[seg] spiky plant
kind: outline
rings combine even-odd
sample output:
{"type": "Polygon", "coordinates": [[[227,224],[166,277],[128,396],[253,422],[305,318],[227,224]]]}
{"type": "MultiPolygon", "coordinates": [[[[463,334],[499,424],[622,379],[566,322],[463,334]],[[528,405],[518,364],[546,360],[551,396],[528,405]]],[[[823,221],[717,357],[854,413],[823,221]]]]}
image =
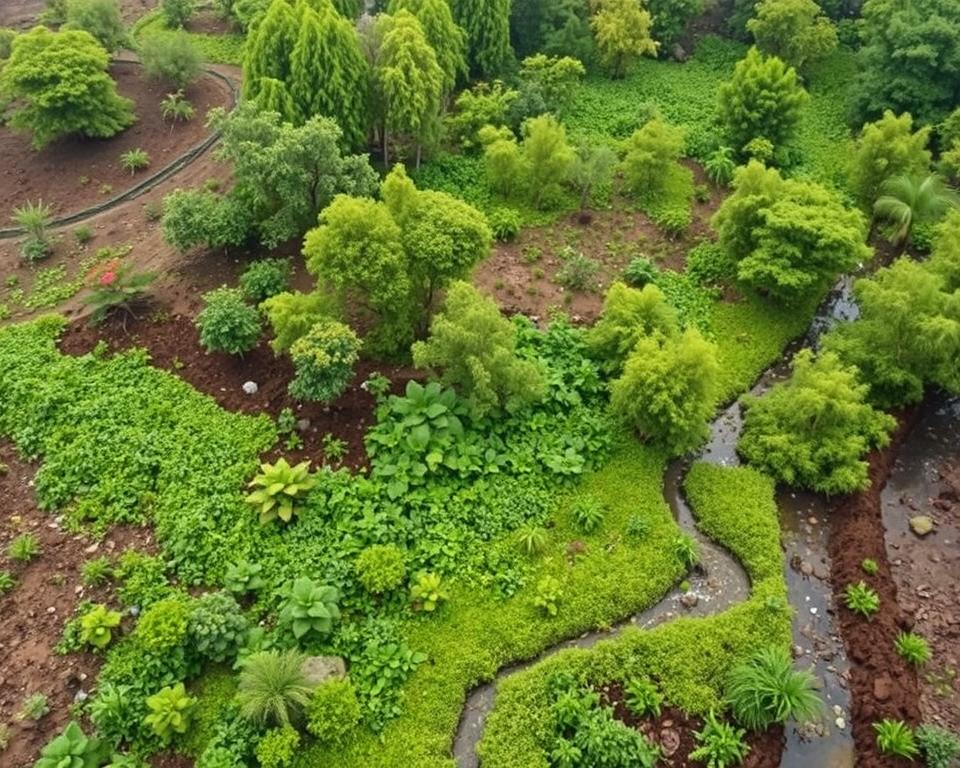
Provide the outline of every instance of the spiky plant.
{"type": "Polygon", "coordinates": [[[737,720],[750,730],[763,730],[775,723],[783,723],[789,719],[804,720],[815,717],[821,711],[822,703],[815,690],[816,680],[810,672],[795,669],[787,652],[781,648],[768,647],[760,650],[748,661],[735,667],[727,676],[726,697],[737,720]]]}
{"type": "Polygon", "coordinates": [[[286,726],[300,721],[314,689],[302,668],[306,657],[297,650],[282,651],[263,651],[250,655],[244,663],[239,678],[237,700],[245,719],[262,726],[286,726]]]}

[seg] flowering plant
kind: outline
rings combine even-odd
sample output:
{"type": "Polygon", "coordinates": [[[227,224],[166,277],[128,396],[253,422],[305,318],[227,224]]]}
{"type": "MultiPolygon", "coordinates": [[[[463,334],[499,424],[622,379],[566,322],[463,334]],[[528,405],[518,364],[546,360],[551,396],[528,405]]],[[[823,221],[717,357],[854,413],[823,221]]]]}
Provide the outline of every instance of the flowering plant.
{"type": "Polygon", "coordinates": [[[86,283],[90,291],[83,301],[94,309],[91,314],[91,323],[98,324],[105,320],[111,309],[118,307],[123,308],[127,313],[132,314],[131,305],[141,296],[156,277],[155,273],[148,272],[136,273],[132,271],[132,265],[117,259],[111,259],[95,266],[87,275],[86,283]]]}

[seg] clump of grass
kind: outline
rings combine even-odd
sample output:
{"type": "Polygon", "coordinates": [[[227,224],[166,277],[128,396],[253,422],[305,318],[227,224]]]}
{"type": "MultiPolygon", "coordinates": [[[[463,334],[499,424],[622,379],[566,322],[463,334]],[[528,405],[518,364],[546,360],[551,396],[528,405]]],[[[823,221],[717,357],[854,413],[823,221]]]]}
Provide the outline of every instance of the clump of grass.
{"type": "Polygon", "coordinates": [[[8,547],[8,556],[13,560],[18,562],[27,563],[31,561],[40,554],[41,548],[37,537],[31,533],[24,533],[12,540],[8,547]]]}

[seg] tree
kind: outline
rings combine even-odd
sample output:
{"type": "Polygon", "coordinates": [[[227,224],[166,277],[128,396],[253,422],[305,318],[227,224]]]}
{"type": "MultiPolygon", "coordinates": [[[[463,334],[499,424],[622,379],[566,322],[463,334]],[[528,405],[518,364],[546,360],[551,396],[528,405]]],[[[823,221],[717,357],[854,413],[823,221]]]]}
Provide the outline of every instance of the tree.
{"type": "Polygon", "coordinates": [[[342,394],[353,377],[353,368],[358,359],[361,341],[350,327],[331,319],[324,319],[314,324],[311,329],[290,346],[290,356],[296,372],[295,378],[290,382],[289,389],[291,395],[301,401],[317,401],[328,402],[334,400],[342,394]]]}
{"type": "Polygon", "coordinates": [[[864,243],[865,225],[861,212],[846,208],[834,193],[813,182],[782,178],[778,172],[752,160],[747,166],[738,170],[732,195],[726,199],[711,221],[719,236],[720,245],[737,264],[737,277],[743,283],[778,298],[791,301],[807,296],[844,272],[870,259],[873,251],[864,243]]]}
{"type": "Polygon", "coordinates": [[[526,2],[512,2],[510,14],[510,37],[518,56],[525,57],[538,53],[554,56],[571,56],[582,61],[588,60],[593,52],[593,43],[589,20],[589,5],[581,0],[526,0],[526,2]]]}
{"type": "Polygon", "coordinates": [[[617,160],[615,152],[608,146],[601,144],[592,145],[587,143],[582,143],[577,147],[575,158],[570,171],[570,182],[579,195],[579,209],[582,214],[589,204],[594,190],[607,184],[611,181],[617,160]]]}
{"type": "Polygon", "coordinates": [[[114,52],[127,43],[127,34],[122,18],[118,0],[68,0],[66,7],[65,22],[63,29],[74,29],[89,32],[108,52],[114,52]]]}
{"type": "Polygon", "coordinates": [[[523,171],[529,195],[534,205],[539,208],[555,201],[560,193],[561,185],[568,179],[575,156],[572,149],[567,142],[564,127],[551,115],[543,115],[525,122],[523,128],[523,141],[521,147],[521,158],[523,171]]]}
{"type": "Polygon", "coordinates": [[[467,42],[466,33],[454,20],[448,0],[391,0],[388,8],[390,15],[395,15],[401,10],[407,10],[415,15],[443,73],[443,83],[442,90],[445,101],[454,90],[458,80],[467,78],[468,72],[466,56],[467,42]]]}
{"type": "Polygon", "coordinates": [[[559,118],[568,106],[576,87],[586,74],[583,64],[578,60],[568,56],[560,57],[549,57],[544,54],[538,54],[522,60],[519,74],[521,85],[519,101],[527,103],[535,102],[539,109],[528,112],[523,116],[535,117],[544,112],[550,112],[559,118]]]}
{"type": "Polygon", "coordinates": [[[465,149],[473,149],[482,144],[479,137],[480,131],[487,127],[498,128],[505,126],[507,122],[507,116],[519,96],[518,90],[505,88],[501,81],[497,81],[491,85],[484,83],[479,83],[459,94],[455,102],[455,112],[446,119],[447,132],[451,140],[457,143],[465,149]]]}
{"type": "Polygon", "coordinates": [[[718,118],[729,143],[740,154],[753,139],[766,138],[777,149],[788,143],[796,132],[802,108],[808,99],[807,93],[798,82],[795,70],[776,57],[764,57],[755,46],[736,64],[731,81],[720,86],[718,100],[718,118]]]}
{"type": "Polygon", "coordinates": [[[149,37],[140,46],[140,56],[145,72],[151,77],[166,80],[178,89],[183,89],[199,75],[201,67],[201,58],[188,33],[180,30],[172,34],[149,37]]]}
{"type": "Polygon", "coordinates": [[[626,153],[621,166],[626,184],[633,193],[645,197],[656,197],[666,184],[672,167],[676,165],[684,149],[684,130],[670,125],[659,118],[654,118],[632,134],[626,143],[626,153]]]}
{"type": "Polygon", "coordinates": [[[792,375],[788,380],[774,385],[763,397],[745,396],[742,401],[745,412],[743,433],[737,451],[748,461],[785,484],[831,494],[852,492],[868,486],[867,463],[862,459],[871,449],[885,446],[896,423],[893,418],[873,408],[866,400],[868,387],[858,381],[856,368],[846,367],[834,353],[825,352],[815,359],[812,351],[805,348],[794,357],[792,375]]]}
{"type": "Polygon", "coordinates": [[[262,242],[271,247],[301,234],[316,223],[318,213],[339,193],[358,195],[372,194],[376,188],[376,176],[365,155],[346,155],[341,151],[342,135],[334,120],[314,116],[298,127],[282,121],[279,114],[259,111],[256,104],[244,103],[231,113],[215,112],[211,119],[212,125],[222,133],[217,158],[233,162],[235,185],[230,196],[246,208],[262,242]]]}
{"type": "Polygon", "coordinates": [[[747,22],[747,28],[754,38],[759,49],[782,60],[799,71],[808,63],[824,57],[837,47],[837,35],[835,26],[822,12],[815,0],[761,0],[756,6],[756,16],[747,22]]]}
{"type": "Polygon", "coordinates": [[[383,145],[385,163],[389,165],[389,140],[391,133],[406,134],[412,138],[416,147],[416,166],[419,168],[423,143],[436,137],[439,132],[439,116],[442,104],[444,74],[417,18],[407,10],[400,10],[394,17],[386,17],[389,23],[383,37],[374,74],[384,116],[383,145]]]}
{"type": "Polygon", "coordinates": [[[680,336],[666,339],[649,336],[641,337],[627,359],[622,376],[611,383],[611,409],[613,414],[645,438],[663,446],[672,455],[679,455],[695,448],[709,435],[708,421],[717,405],[719,369],[715,345],[705,340],[696,329],[689,329],[680,336]]]}
{"type": "Polygon", "coordinates": [[[172,29],[182,28],[194,13],[196,5],[196,0],[161,0],[160,7],[163,18],[166,26],[172,29]]]}
{"type": "Polygon", "coordinates": [[[109,54],[89,33],[79,30],[52,32],[42,26],[14,38],[11,56],[0,73],[0,89],[14,100],[14,108],[7,121],[12,128],[33,133],[33,147],[39,149],[56,139],[72,134],[95,138],[110,138],[135,122],[132,102],[119,96],[114,82],[107,73],[109,54]]]}
{"type": "Polygon", "coordinates": [[[467,37],[468,62],[471,73],[478,77],[491,77],[502,72],[512,58],[513,54],[510,45],[509,19],[511,0],[453,0],[453,9],[456,20],[466,33],[467,37]]]}
{"type": "Polygon", "coordinates": [[[888,109],[878,121],[864,125],[856,143],[849,171],[851,189],[861,206],[866,210],[870,210],[880,193],[881,187],[886,180],[901,175],[925,175],[928,171],[932,157],[927,149],[930,133],[930,127],[921,128],[914,132],[912,117],[908,114],[897,116],[888,109]]]}
{"type": "Polygon", "coordinates": [[[630,66],[639,56],[648,55],[653,56],[657,54],[659,44],[651,39],[650,33],[652,22],[650,13],[642,7],[640,0],[596,0],[596,11],[590,21],[598,51],[602,60],[610,70],[613,77],[619,79],[625,77],[630,66]]]}
{"type": "Polygon", "coordinates": [[[897,0],[868,0],[863,5],[861,35],[863,43],[859,53],[855,108],[860,120],[875,119],[888,109],[898,113],[909,112],[922,124],[935,124],[960,102],[960,6],[953,0],[916,0],[908,3],[897,0]]]}
{"type": "Polygon", "coordinates": [[[641,338],[651,338],[659,341],[673,338],[679,334],[679,321],[676,311],[667,301],[662,291],[650,282],[641,289],[632,288],[621,282],[614,282],[606,292],[601,317],[587,333],[587,342],[592,356],[599,360],[602,368],[609,374],[616,375],[621,372],[627,359],[641,338]]]}
{"type": "Polygon", "coordinates": [[[890,222],[894,227],[890,240],[901,247],[905,246],[916,223],[935,221],[944,215],[949,208],[957,206],[957,195],[947,188],[938,176],[932,174],[924,177],[898,176],[884,182],[881,195],[874,204],[874,213],[877,218],[890,222]]]}
{"type": "Polygon", "coordinates": [[[501,315],[497,305],[468,283],[459,281],[452,284],[448,292],[441,312],[433,318],[429,340],[414,343],[412,348],[414,363],[417,368],[442,368],[441,381],[453,387],[470,402],[476,416],[483,416],[493,410],[512,412],[542,399],[546,392],[546,378],[540,363],[517,356],[517,327],[501,315]]]}
{"type": "Polygon", "coordinates": [[[690,21],[702,13],[706,4],[706,0],[649,0],[648,8],[653,20],[652,24],[651,37],[659,43],[661,55],[672,50],[678,42],[690,21]]]}

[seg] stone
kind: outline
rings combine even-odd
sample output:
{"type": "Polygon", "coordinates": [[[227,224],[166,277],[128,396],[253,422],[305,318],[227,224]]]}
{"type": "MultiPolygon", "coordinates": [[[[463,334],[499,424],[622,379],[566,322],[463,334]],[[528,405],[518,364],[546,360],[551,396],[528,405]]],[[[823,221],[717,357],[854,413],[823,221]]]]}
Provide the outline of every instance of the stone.
{"type": "Polygon", "coordinates": [[[929,516],[923,515],[918,515],[910,518],[909,523],[910,527],[914,534],[919,537],[923,537],[934,531],[934,521],[929,516]]]}
{"type": "Polygon", "coordinates": [[[874,697],[880,702],[887,701],[891,695],[893,686],[893,682],[890,677],[883,675],[874,679],[873,688],[874,697]]]}
{"type": "Polygon", "coordinates": [[[94,554],[99,550],[100,544],[99,542],[94,542],[94,543],[84,548],[84,552],[87,554],[94,554]]]}
{"type": "Polygon", "coordinates": [[[242,389],[244,393],[251,396],[257,393],[259,388],[256,382],[251,381],[247,381],[242,385],[242,389]]]}
{"type": "Polygon", "coordinates": [[[805,576],[810,576],[814,574],[814,566],[810,563],[806,561],[802,561],[800,565],[800,572],[805,576]]]}
{"type": "Polygon", "coordinates": [[[835,720],[836,727],[840,730],[844,730],[846,725],[845,719],[842,717],[837,717],[835,720]]]}
{"type": "Polygon", "coordinates": [[[679,748],[681,743],[680,737],[677,731],[670,728],[665,728],[660,731],[659,737],[659,741],[662,751],[664,757],[668,758],[675,754],[679,748]]]}
{"type": "Polygon", "coordinates": [[[331,680],[343,680],[346,676],[346,666],[343,658],[336,656],[312,656],[305,659],[301,669],[303,673],[311,685],[318,685],[331,680]]]}
{"type": "Polygon", "coordinates": [[[692,592],[687,592],[681,596],[680,601],[683,606],[689,609],[695,608],[698,603],[699,599],[696,593],[692,592]]]}
{"type": "Polygon", "coordinates": [[[688,55],[684,48],[679,44],[674,44],[672,51],[672,55],[675,60],[681,63],[686,62],[688,55]]]}
{"type": "Polygon", "coordinates": [[[300,432],[306,432],[310,428],[311,424],[310,419],[306,418],[302,418],[297,421],[297,430],[300,432]]]}

